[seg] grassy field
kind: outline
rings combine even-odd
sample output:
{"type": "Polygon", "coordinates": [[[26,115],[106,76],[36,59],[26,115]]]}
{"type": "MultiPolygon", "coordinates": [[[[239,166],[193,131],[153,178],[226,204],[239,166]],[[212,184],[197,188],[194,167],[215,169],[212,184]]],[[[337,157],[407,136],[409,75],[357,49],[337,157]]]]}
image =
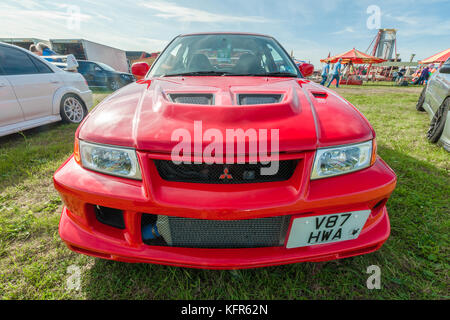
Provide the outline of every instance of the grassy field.
{"type": "MultiPolygon", "coordinates": [[[[429,122],[428,115],[416,111],[414,107],[422,88],[398,87],[374,84],[361,87],[347,87],[336,90],[364,113],[376,130],[379,153],[398,175],[398,185],[388,204],[392,228],[391,237],[380,250],[372,254],[330,262],[308,263],[241,271],[205,271],[155,265],[112,262],[75,254],[65,247],[58,236],[58,223],[62,204],[52,184],[52,174],[71,153],[76,125],[55,124],[0,138],[0,298],[5,299],[386,299],[450,299],[449,267],[450,177],[450,154],[426,141],[425,134],[429,122]],[[366,289],[367,268],[370,264],[381,267],[381,290],[366,289]],[[66,285],[69,275],[67,268],[71,265],[80,266],[82,279],[80,290],[67,290],[66,285]]],[[[105,95],[96,94],[96,101],[101,100],[105,95]]]]}

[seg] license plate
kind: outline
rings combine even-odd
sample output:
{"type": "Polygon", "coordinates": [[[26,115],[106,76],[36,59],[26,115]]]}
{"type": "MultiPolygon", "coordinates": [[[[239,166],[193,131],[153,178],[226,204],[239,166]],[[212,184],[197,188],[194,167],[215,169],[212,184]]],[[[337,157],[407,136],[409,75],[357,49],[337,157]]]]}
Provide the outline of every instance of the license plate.
{"type": "Polygon", "coordinates": [[[333,214],[307,217],[298,218],[294,219],[292,225],[286,248],[292,248],[308,246],[318,244],[329,243],[348,240],[357,239],[370,213],[370,210],[363,210],[361,211],[356,211],[333,214]]]}

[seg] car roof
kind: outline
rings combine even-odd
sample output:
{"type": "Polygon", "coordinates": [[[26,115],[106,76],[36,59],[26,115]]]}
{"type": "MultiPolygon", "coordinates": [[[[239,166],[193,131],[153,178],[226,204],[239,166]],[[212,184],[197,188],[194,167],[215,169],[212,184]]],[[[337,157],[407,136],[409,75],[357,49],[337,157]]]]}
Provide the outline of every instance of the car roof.
{"type": "Polygon", "coordinates": [[[33,55],[34,58],[36,58],[42,62],[43,62],[48,66],[54,71],[62,71],[62,70],[52,63],[51,63],[40,56],[36,55],[35,55],[30,51],[19,46],[14,45],[3,42],[0,42],[0,46],[10,47],[13,48],[18,49],[24,52],[29,55],[33,55]]]}
{"type": "Polygon", "coordinates": [[[253,33],[239,32],[201,32],[197,33],[194,33],[180,34],[179,37],[197,35],[222,35],[226,34],[231,35],[243,35],[260,36],[265,37],[272,38],[274,37],[264,34],[253,33]]]}

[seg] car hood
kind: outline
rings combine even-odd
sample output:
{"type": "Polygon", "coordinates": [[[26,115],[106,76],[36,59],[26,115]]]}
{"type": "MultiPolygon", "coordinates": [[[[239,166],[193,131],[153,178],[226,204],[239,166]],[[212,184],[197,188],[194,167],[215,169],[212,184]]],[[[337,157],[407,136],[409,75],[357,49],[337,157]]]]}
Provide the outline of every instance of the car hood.
{"type": "Polygon", "coordinates": [[[78,130],[77,134],[80,139],[97,143],[131,147],[141,150],[163,153],[170,153],[179,142],[178,138],[171,139],[176,129],[180,129],[189,133],[193,143],[199,141],[205,147],[212,142],[194,132],[194,123],[201,124],[202,133],[209,129],[218,129],[225,138],[227,129],[253,129],[259,132],[266,130],[268,138],[266,142],[270,143],[271,132],[278,128],[280,152],[296,152],[315,149],[321,147],[366,141],[374,138],[374,132],[369,123],[356,108],[332,91],[307,80],[294,78],[232,77],[177,77],[159,78],[143,83],[133,83],[114,93],[98,105],[88,116],[78,130]],[[172,102],[171,94],[208,94],[213,97],[211,105],[184,104],[172,102]],[[239,105],[239,94],[280,95],[281,101],[269,104],[247,105],[239,105]]]}

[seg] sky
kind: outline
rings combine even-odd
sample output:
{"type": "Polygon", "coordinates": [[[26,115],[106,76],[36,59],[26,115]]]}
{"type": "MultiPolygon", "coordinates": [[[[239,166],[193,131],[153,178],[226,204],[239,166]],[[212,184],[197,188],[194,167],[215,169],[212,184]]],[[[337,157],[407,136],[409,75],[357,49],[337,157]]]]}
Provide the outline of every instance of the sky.
{"type": "Polygon", "coordinates": [[[221,0],[88,0],[66,1],[36,0],[0,0],[0,38],[20,37],[46,39],[68,38],[77,39],[82,38],[126,50],[134,50],[152,52],[161,51],[170,40],[179,34],[196,32],[225,31],[253,32],[271,35],[277,39],[289,53],[293,51],[296,58],[310,62],[320,69],[320,59],[355,48],[365,52],[376,35],[378,27],[397,29],[397,51],[403,61],[409,61],[412,53],[416,54],[415,60],[420,60],[450,47],[450,0],[430,0],[426,1],[406,0],[385,1],[313,0],[221,0]]]}

